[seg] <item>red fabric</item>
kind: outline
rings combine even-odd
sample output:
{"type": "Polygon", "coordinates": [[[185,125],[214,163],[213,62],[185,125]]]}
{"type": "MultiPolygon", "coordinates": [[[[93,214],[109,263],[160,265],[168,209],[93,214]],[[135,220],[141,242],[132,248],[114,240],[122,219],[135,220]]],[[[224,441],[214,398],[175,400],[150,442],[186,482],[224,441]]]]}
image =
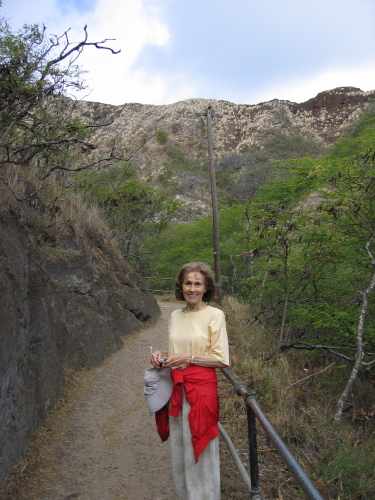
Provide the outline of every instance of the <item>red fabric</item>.
{"type": "Polygon", "coordinates": [[[187,399],[191,407],[188,418],[192,437],[192,442],[194,449],[195,459],[197,463],[200,454],[206,447],[211,439],[219,435],[218,427],[219,415],[219,402],[217,390],[217,374],[215,369],[196,366],[189,366],[183,370],[175,369],[171,370],[173,386],[170,408],[168,413],[168,403],[155,414],[155,418],[158,432],[160,437],[163,442],[167,440],[169,436],[169,423],[168,414],[174,417],[178,416],[182,407],[183,398],[182,398],[184,386],[187,399]]]}
{"type": "Polygon", "coordinates": [[[169,436],[169,424],[168,409],[169,403],[166,404],[166,405],[156,412],[155,413],[155,418],[156,422],[157,430],[161,439],[163,442],[167,440],[169,436]]]}
{"type": "Polygon", "coordinates": [[[188,417],[192,436],[192,443],[194,448],[195,460],[197,463],[200,454],[206,447],[211,439],[219,435],[218,427],[219,415],[219,402],[217,388],[217,376],[216,369],[191,365],[182,370],[175,369],[171,370],[173,386],[169,415],[176,417],[178,416],[182,407],[183,397],[183,388],[185,389],[186,397],[191,407],[188,417]]]}

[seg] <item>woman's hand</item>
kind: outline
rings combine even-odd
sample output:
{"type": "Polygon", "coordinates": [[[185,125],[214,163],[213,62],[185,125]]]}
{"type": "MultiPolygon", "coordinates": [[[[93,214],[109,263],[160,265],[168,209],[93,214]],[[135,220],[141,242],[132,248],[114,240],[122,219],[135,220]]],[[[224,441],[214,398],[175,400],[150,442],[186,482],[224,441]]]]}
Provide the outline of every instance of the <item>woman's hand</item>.
{"type": "Polygon", "coordinates": [[[156,350],[151,354],[151,358],[150,359],[151,363],[155,368],[160,369],[160,361],[163,355],[162,351],[160,350],[156,350]]]}
{"type": "Polygon", "coordinates": [[[167,351],[155,350],[157,351],[152,352],[151,354],[150,361],[153,366],[158,369],[160,369],[161,368],[160,363],[163,357],[169,356],[168,355],[167,351]]]}
{"type": "Polygon", "coordinates": [[[177,367],[181,365],[190,363],[192,356],[188,354],[178,353],[171,355],[165,360],[163,364],[163,368],[168,368],[177,367]]]}

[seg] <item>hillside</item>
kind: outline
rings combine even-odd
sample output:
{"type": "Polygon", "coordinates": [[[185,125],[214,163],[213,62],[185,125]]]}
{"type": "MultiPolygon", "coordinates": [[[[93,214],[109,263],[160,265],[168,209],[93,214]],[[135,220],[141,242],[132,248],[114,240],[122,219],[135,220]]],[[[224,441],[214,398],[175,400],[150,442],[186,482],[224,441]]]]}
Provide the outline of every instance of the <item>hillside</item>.
{"type": "MultiPolygon", "coordinates": [[[[214,121],[215,137],[215,153],[217,161],[232,152],[246,152],[255,146],[263,147],[265,138],[264,133],[270,129],[291,134],[304,134],[328,144],[333,143],[346,127],[362,114],[375,97],[375,91],[365,92],[353,87],[341,87],[323,92],[305,102],[299,104],[288,101],[275,100],[255,105],[239,105],[225,101],[201,99],[191,99],[168,105],[146,105],[134,103],[125,104],[123,107],[80,100],[78,104],[81,115],[97,123],[107,119],[108,115],[118,113],[116,121],[98,134],[99,139],[115,140],[127,148],[138,146],[143,134],[151,134],[155,129],[167,131],[171,136],[171,140],[180,144],[183,149],[197,155],[202,150],[206,150],[205,129],[202,125],[202,119],[196,114],[205,113],[209,105],[218,116],[214,121]]],[[[143,169],[158,150],[157,145],[151,143],[148,150],[138,154],[136,160],[138,166],[143,169]]]]}
{"type": "MultiPolygon", "coordinates": [[[[243,188],[243,181],[251,185],[252,178],[243,178],[255,169],[266,172],[272,162],[281,157],[298,157],[321,153],[327,145],[334,143],[344,130],[368,109],[375,97],[375,91],[365,92],[353,87],[341,87],[323,92],[303,103],[275,100],[254,105],[238,105],[225,101],[194,99],[161,106],[132,103],[118,106],[82,101],[77,103],[78,113],[86,120],[96,126],[106,123],[115,117],[114,122],[100,129],[95,140],[99,152],[110,144],[119,150],[126,149],[125,155],[130,159],[139,179],[150,182],[154,187],[166,188],[173,197],[185,203],[187,208],[181,218],[189,219],[210,213],[210,193],[207,171],[207,131],[205,118],[198,115],[206,112],[209,105],[215,115],[213,122],[214,159],[218,170],[241,171],[240,181],[233,175],[224,179],[225,190],[236,198],[249,197],[249,191],[243,188]],[[162,140],[158,140],[157,132],[163,133],[162,140]]],[[[218,181],[219,192],[221,187],[219,174],[218,181]]]]}

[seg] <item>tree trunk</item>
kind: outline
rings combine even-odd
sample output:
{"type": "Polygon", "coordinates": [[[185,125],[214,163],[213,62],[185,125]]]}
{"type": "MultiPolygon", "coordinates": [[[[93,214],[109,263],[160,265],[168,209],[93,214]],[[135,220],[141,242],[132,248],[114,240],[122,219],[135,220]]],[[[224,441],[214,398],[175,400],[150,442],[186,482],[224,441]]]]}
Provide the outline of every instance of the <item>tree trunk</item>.
{"type": "Polygon", "coordinates": [[[280,328],[279,339],[279,348],[281,351],[281,346],[283,342],[284,338],[284,333],[286,320],[288,307],[289,303],[290,294],[290,290],[288,289],[286,297],[284,302],[284,306],[282,319],[282,323],[280,328]]]}
{"type": "Polygon", "coordinates": [[[283,342],[284,337],[284,333],[288,309],[289,301],[291,294],[291,290],[289,273],[288,268],[288,259],[290,251],[290,247],[288,242],[285,238],[283,242],[284,258],[284,265],[285,285],[286,292],[283,311],[282,321],[280,329],[279,338],[279,348],[281,351],[281,346],[283,342]]]}
{"type": "Polygon", "coordinates": [[[352,388],[354,382],[358,374],[363,358],[363,327],[367,309],[368,301],[368,294],[371,292],[375,285],[375,273],[374,273],[368,287],[363,294],[362,305],[359,320],[357,332],[357,347],[356,360],[350,377],[343,392],[338,401],[337,406],[336,413],[334,417],[334,421],[340,421],[343,413],[345,403],[352,388]]]}

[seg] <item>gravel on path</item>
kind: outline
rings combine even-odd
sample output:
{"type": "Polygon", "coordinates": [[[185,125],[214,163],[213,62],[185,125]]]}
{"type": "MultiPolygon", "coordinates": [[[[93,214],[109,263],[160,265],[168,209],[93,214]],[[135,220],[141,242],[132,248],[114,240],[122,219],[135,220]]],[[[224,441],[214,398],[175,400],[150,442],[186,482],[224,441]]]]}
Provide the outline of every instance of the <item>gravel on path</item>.
{"type": "Polygon", "coordinates": [[[143,374],[149,363],[150,347],[167,349],[167,330],[170,313],[182,305],[168,302],[159,304],[162,312],[161,318],[152,325],[125,338],[124,347],[108,359],[99,368],[94,368],[89,388],[78,400],[71,411],[62,440],[58,443],[55,455],[56,462],[55,468],[58,472],[52,479],[46,492],[39,500],[66,500],[70,499],[87,500],[175,500],[176,496],[171,472],[168,442],[162,443],[157,433],[154,416],[149,414],[143,394],[143,374]]]}

